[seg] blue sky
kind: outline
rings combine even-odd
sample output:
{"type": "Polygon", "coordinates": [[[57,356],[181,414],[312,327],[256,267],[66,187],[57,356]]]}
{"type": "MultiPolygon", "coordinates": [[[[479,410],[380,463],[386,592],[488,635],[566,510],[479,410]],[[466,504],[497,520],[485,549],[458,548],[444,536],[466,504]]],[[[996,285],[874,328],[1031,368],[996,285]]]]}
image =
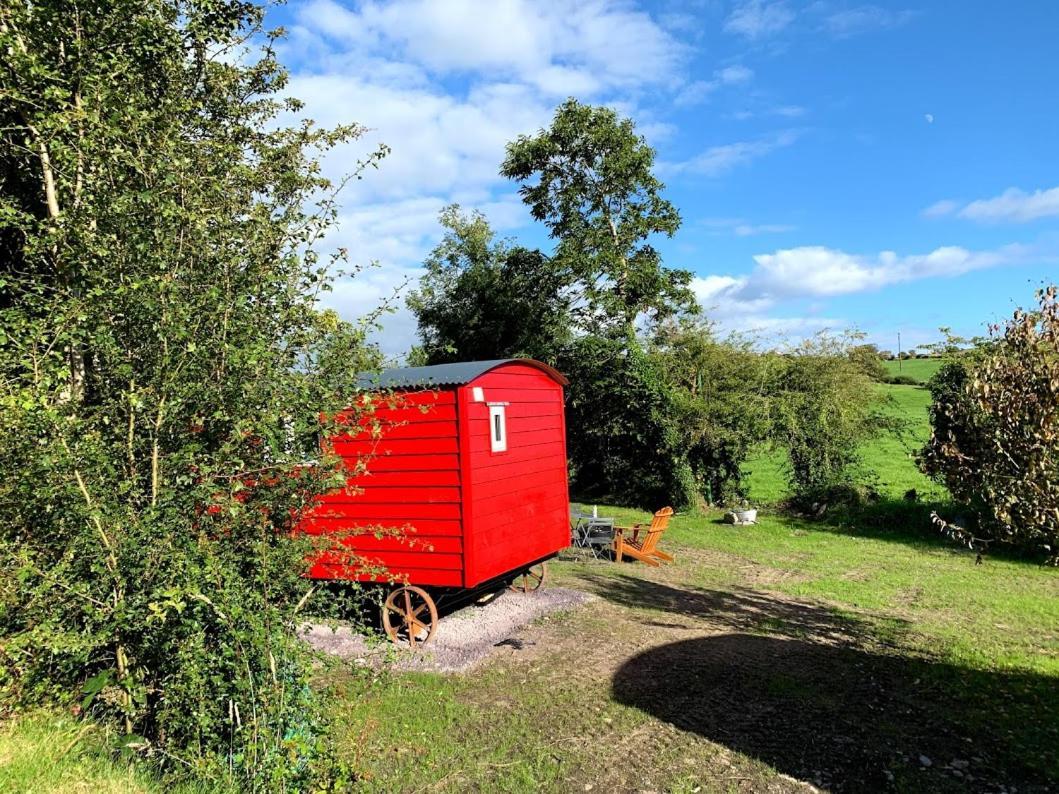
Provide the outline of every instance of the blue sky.
{"type": "MultiPolygon", "coordinates": [[[[935,341],[939,325],[970,335],[1031,301],[1035,287],[1059,274],[1059,58],[1059,4],[978,2],[866,3],[831,0],[705,0],[700,2],[399,0],[395,2],[295,1],[271,13],[289,32],[280,54],[292,72],[290,92],[306,101],[306,114],[323,123],[358,122],[369,129],[360,141],[329,154],[326,169],[338,176],[381,140],[393,149],[390,158],[343,194],[342,221],[330,243],[349,247],[354,262],[377,261],[378,267],[338,284],[328,301],[351,319],[418,277],[418,265],[438,238],[437,211],[452,200],[487,213],[499,232],[539,246],[551,245],[497,171],[505,141],[547,125],[555,106],[567,96],[615,107],[632,118],[658,153],[658,171],[685,221],[675,239],[658,241],[667,265],[692,269],[699,298],[721,328],[795,339],[825,328],[858,328],[886,349],[894,348],[899,330],[907,346],[935,341]]],[[[403,308],[388,318],[381,340],[386,352],[399,356],[414,340],[414,321],[403,308]]]]}

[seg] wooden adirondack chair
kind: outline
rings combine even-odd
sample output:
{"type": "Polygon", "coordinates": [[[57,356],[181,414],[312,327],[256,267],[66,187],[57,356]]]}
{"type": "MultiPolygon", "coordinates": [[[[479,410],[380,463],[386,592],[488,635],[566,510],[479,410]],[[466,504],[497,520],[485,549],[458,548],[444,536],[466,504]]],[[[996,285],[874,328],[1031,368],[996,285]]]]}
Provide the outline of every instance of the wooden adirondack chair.
{"type": "Polygon", "coordinates": [[[657,548],[658,541],[664,532],[674,512],[671,507],[665,507],[655,513],[649,526],[638,524],[628,527],[615,527],[613,547],[616,561],[621,562],[625,554],[657,568],[661,561],[671,562],[674,558],[657,548]],[[627,538],[625,532],[632,533],[627,538]]]}

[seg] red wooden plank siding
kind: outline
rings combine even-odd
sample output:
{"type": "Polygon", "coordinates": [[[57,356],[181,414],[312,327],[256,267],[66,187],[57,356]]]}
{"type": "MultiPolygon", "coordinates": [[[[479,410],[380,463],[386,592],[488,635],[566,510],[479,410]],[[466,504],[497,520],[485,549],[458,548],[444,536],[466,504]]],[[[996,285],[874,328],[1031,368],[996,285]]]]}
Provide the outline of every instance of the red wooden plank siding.
{"type": "MultiPolygon", "coordinates": [[[[351,471],[361,463],[367,470],[348,479],[353,492],[325,494],[302,527],[311,534],[342,534],[341,544],[355,552],[367,565],[385,567],[394,577],[414,583],[438,586],[463,586],[462,481],[458,437],[456,396],[454,388],[434,391],[408,392],[375,401],[374,412],[361,421],[362,432],[351,432],[332,439],[334,452],[347,459],[351,471]],[[376,529],[397,530],[401,535],[376,537],[376,529]]],[[[342,565],[339,556],[323,554],[309,572],[315,578],[339,578],[369,581],[374,578],[342,565]]]]}
{"type": "Polygon", "coordinates": [[[562,386],[542,371],[527,365],[509,364],[482,375],[459,390],[461,406],[466,406],[467,418],[463,425],[469,438],[463,445],[465,465],[464,496],[465,556],[468,586],[522,567],[531,562],[554,553],[569,544],[569,507],[567,485],[562,386]],[[507,451],[493,453],[490,445],[489,403],[505,403],[507,451]],[[482,388],[483,402],[473,402],[473,387],[482,388]]]}

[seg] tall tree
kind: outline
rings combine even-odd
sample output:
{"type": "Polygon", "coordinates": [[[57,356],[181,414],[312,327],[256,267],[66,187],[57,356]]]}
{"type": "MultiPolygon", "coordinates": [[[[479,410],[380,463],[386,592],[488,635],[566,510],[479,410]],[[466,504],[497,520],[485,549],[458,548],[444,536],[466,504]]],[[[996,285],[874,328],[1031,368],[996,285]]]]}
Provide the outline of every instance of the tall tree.
{"type": "Polygon", "coordinates": [[[306,652],[294,634],[295,616],[311,589],[301,576],[307,549],[290,539],[291,518],[322,488],[343,480],[330,466],[306,467],[296,441],[319,430],[318,416],[349,400],[350,378],[335,363],[340,351],[347,367],[371,361],[356,330],[315,308],[330,264],[314,251],[334,217],[333,186],[321,176],[318,151],[360,133],[355,126],[330,131],[277,124],[279,113],[299,106],[281,98],[287,78],[261,25],[263,9],[236,0],[100,0],[89,7],[53,0],[0,1],[0,253],[0,588],[0,691],[8,698],[68,697],[157,750],[152,756],[175,769],[238,778],[238,787],[279,789],[309,775],[317,742],[306,652]],[[257,57],[228,57],[254,41],[265,42],[257,57]]]}
{"type": "Polygon", "coordinates": [[[645,313],[659,319],[695,305],[689,286],[691,275],[688,271],[666,268],[650,240],[657,233],[672,237],[681,224],[678,210],[662,196],[664,185],[652,174],[655,152],[635,130],[633,122],[604,107],[582,105],[572,98],[558,107],[550,127],[532,136],[521,136],[509,144],[500,174],[520,183],[520,193],[535,219],[546,224],[557,245],[555,256],[578,278],[584,299],[585,326],[610,331],[617,329],[632,338],[638,316],[645,313]]]}
{"type": "Polygon", "coordinates": [[[498,240],[485,217],[479,213],[466,214],[456,204],[441,211],[440,222],[448,232],[424,262],[426,272],[416,291],[410,294],[407,303],[417,317],[421,344],[418,354],[424,363],[525,356],[551,360],[569,337],[569,276],[559,263],[539,252],[498,240]]]}

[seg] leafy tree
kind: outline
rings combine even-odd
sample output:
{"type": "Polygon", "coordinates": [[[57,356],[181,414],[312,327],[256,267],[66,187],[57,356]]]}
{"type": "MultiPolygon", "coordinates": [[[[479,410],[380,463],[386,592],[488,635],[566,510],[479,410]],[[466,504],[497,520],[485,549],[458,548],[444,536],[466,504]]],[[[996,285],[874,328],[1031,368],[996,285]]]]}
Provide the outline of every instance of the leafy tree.
{"type": "Polygon", "coordinates": [[[875,344],[856,344],[850,346],[847,356],[862,372],[876,382],[885,382],[889,374],[882,362],[884,356],[875,344]]]}
{"type": "Polygon", "coordinates": [[[717,339],[710,324],[687,318],[680,323],[666,323],[657,330],[651,352],[659,358],[660,368],[673,389],[679,410],[677,423],[688,462],[694,474],[698,491],[711,504],[746,495],[742,486],[742,467],[755,447],[768,438],[771,401],[769,390],[769,368],[775,366],[774,358],[757,352],[749,339],[733,337],[723,340],[717,339]]]}
{"type": "Polygon", "coordinates": [[[921,456],[925,470],[946,485],[956,499],[974,508],[980,517],[979,535],[1047,554],[1053,562],[1059,559],[1059,303],[1055,286],[1039,291],[1036,311],[1017,311],[1002,327],[994,328],[989,342],[951,357],[929,383],[933,398],[931,410],[932,436],[921,456]]]}
{"type": "Polygon", "coordinates": [[[478,212],[467,216],[455,204],[442,211],[440,220],[447,233],[425,262],[426,273],[407,302],[417,318],[421,345],[417,356],[425,363],[527,356],[550,360],[569,337],[569,293],[567,273],[554,261],[537,251],[497,240],[485,217],[478,212]]]}
{"type": "Polygon", "coordinates": [[[521,183],[520,193],[535,219],[546,224],[557,245],[555,256],[577,279],[583,304],[582,326],[593,330],[618,330],[633,339],[636,319],[643,313],[659,319],[695,305],[689,287],[691,273],[663,267],[659,253],[648,241],[655,234],[674,235],[681,219],[675,207],[661,195],[664,185],[652,174],[654,152],[636,132],[632,120],[619,118],[610,108],[583,105],[571,98],[558,107],[550,128],[532,136],[521,136],[509,144],[500,174],[521,183]]]}
{"type": "Polygon", "coordinates": [[[622,339],[587,334],[574,339],[555,363],[571,380],[567,404],[567,447],[571,462],[571,487],[583,497],[657,508],[669,503],[679,507],[694,503],[696,488],[680,426],[680,404],[659,358],[636,346],[627,349],[622,339]]]}
{"type": "Polygon", "coordinates": [[[114,721],[131,746],[143,749],[164,768],[269,791],[301,786],[323,771],[319,711],[308,683],[309,658],[294,629],[312,588],[302,577],[308,546],[290,537],[291,522],[316,493],[345,481],[329,460],[307,467],[297,441],[316,435],[320,413],[343,408],[350,395],[349,368],[373,361],[358,330],[315,308],[331,263],[316,256],[316,242],[334,219],[333,186],[321,176],[317,152],[360,133],[358,128],[282,127],[276,117],[298,103],[280,99],[287,79],[261,26],[262,9],[243,2],[105,0],[88,8],[45,0],[0,4],[0,138],[0,470],[0,692],[9,700],[71,699],[97,718],[114,721]],[[227,56],[253,39],[266,42],[256,61],[227,56]]]}
{"type": "Polygon", "coordinates": [[[786,355],[772,354],[768,390],[771,406],[769,436],[774,443],[788,454],[790,483],[796,498],[808,500],[835,486],[849,484],[859,461],[858,449],[863,443],[887,429],[899,431],[903,428],[900,421],[877,410],[881,400],[870,378],[849,354],[849,339],[822,334],[804,342],[786,355]]]}

